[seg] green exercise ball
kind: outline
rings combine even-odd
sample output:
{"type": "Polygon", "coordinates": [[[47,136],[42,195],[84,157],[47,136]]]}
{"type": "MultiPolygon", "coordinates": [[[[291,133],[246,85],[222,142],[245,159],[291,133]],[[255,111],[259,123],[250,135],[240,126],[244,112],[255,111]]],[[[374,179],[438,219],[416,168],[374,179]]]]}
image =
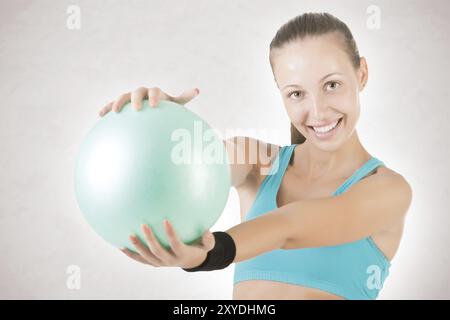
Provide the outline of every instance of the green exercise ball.
{"type": "Polygon", "coordinates": [[[144,240],[140,225],[148,224],[161,244],[166,249],[170,247],[163,223],[165,217],[171,223],[181,241],[187,244],[191,244],[202,236],[204,232],[212,227],[221,215],[228,199],[230,187],[230,175],[228,157],[222,141],[211,127],[203,120],[184,106],[165,100],[159,101],[157,107],[149,107],[148,100],[144,100],[141,111],[136,111],[128,102],[119,113],[110,112],[100,119],[90,131],[82,143],[76,157],[74,180],[76,198],[80,209],[86,220],[99,235],[114,246],[135,249],[128,237],[133,234],[144,240]]]}

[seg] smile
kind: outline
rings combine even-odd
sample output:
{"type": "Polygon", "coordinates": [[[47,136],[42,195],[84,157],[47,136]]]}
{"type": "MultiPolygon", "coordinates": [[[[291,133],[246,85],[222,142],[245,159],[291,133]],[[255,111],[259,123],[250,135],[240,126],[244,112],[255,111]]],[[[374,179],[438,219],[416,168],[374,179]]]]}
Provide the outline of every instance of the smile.
{"type": "Polygon", "coordinates": [[[343,118],[342,116],[341,118],[337,120],[333,123],[329,125],[321,127],[317,127],[307,126],[314,134],[314,135],[322,140],[327,139],[334,135],[334,134],[338,129],[339,128],[343,118]]]}

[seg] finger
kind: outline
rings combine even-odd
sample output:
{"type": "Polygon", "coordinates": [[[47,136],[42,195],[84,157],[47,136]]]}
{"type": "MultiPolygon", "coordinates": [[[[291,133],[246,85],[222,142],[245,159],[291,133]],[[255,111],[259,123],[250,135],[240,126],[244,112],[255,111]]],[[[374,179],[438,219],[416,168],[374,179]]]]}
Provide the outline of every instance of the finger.
{"type": "Polygon", "coordinates": [[[130,237],[131,242],[132,242],[140,256],[153,265],[161,266],[165,264],[164,263],[154,255],[150,251],[141,241],[137,236],[134,235],[130,237]]]}
{"type": "Polygon", "coordinates": [[[153,232],[149,226],[145,224],[144,223],[141,227],[148,246],[150,249],[151,253],[164,263],[166,265],[171,265],[173,264],[175,260],[175,256],[162,247],[159,242],[154,235],[153,232]]]}
{"type": "Polygon", "coordinates": [[[215,244],[215,240],[213,234],[208,230],[204,232],[202,236],[198,238],[192,243],[190,245],[200,249],[209,251],[214,248],[215,244]]]}
{"type": "Polygon", "coordinates": [[[128,93],[123,94],[120,96],[118,98],[113,104],[112,109],[113,111],[118,112],[122,109],[123,105],[130,101],[131,97],[131,93],[128,92],[128,93]]]}
{"type": "Polygon", "coordinates": [[[153,87],[148,89],[147,93],[149,104],[152,107],[156,107],[159,101],[159,100],[164,99],[169,100],[172,98],[168,95],[163,93],[160,88],[156,87],[153,87]],[[166,95],[165,96],[165,97],[162,96],[166,95]]]}
{"type": "Polygon", "coordinates": [[[111,111],[111,108],[114,102],[115,101],[113,101],[109,103],[100,110],[99,115],[99,116],[103,117],[104,115],[110,111],[111,111]]]}
{"type": "Polygon", "coordinates": [[[182,250],[185,245],[179,238],[176,233],[174,227],[169,222],[167,219],[164,219],[164,224],[166,233],[168,236],[170,247],[173,252],[176,256],[181,256],[182,252],[182,250]]]}
{"type": "Polygon", "coordinates": [[[202,239],[202,246],[205,250],[209,251],[213,249],[215,245],[215,240],[213,234],[208,230],[203,234],[202,239]]]}
{"type": "Polygon", "coordinates": [[[173,101],[182,105],[186,104],[199,94],[199,90],[198,88],[195,88],[184,91],[181,95],[173,98],[173,101]]]}
{"type": "Polygon", "coordinates": [[[145,264],[151,264],[143,258],[143,257],[136,253],[132,252],[126,248],[123,248],[119,250],[124,253],[126,255],[132,259],[137,261],[138,262],[145,264]]]}
{"type": "Polygon", "coordinates": [[[142,101],[147,94],[147,88],[143,87],[141,87],[136,90],[132,92],[131,97],[131,103],[135,110],[141,110],[142,106],[142,101]]]}

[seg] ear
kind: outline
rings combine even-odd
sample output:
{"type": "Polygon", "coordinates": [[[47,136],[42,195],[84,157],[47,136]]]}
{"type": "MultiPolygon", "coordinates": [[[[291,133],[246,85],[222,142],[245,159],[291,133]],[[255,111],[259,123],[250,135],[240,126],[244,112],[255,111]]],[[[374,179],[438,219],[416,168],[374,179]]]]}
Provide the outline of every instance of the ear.
{"type": "Polygon", "coordinates": [[[359,91],[362,91],[366,85],[368,80],[368,69],[366,59],[363,57],[361,57],[360,60],[360,65],[359,69],[357,73],[358,77],[359,91]]]}

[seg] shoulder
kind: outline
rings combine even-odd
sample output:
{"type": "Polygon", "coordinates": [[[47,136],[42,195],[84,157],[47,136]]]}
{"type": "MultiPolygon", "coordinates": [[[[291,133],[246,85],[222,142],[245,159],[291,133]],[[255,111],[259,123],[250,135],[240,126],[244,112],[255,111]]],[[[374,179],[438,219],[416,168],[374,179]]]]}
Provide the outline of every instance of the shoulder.
{"type": "Polygon", "coordinates": [[[282,147],[276,144],[271,143],[258,139],[250,137],[244,136],[235,136],[227,139],[228,142],[232,142],[238,150],[242,151],[243,160],[247,163],[253,164],[253,169],[256,170],[266,166],[270,166],[272,162],[275,158],[282,147]]]}
{"type": "Polygon", "coordinates": [[[278,151],[281,147],[281,146],[271,143],[266,142],[262,140],[246,136],[234,136],[224,140],[230,142],[236,145],[239,149],[247,151],[247,155],[254,158],[260,162],[264,163],[274,156],[278,151]]]}
{"type": "Polygon", "coordinates": [[[343,198],[350,200],[347,202],[350,206],[354,203],[360,204],[364,207],[368,207],[371,206],[380,208],[389,208],[389,212],[400,215],[405,215],[412,201],[413,191],[407,180],[400,174],[384,166],[378,168],[377,173],[361,180],[342,194],[343,198]]]}
{"type": "Polygon", "coordinates": [[[260,172],[263,167],[269,167],[281,148],[281,146],[263,141],[258,139],[246,136],[235,136],[225,139],[227,151],[233,163],[231,171],[235,173],[234,175],[240,177],[235,177],[236,182],[233,184],[236,186],[240,186],[245,187],[248,183],[245,182],[255,181],[255,175],[260,172]]]}
{"type": "Polygon", "coordinates": [[[254,167],[254,171],[253,173],[259,176],[263,172],[267,172],[270,168],[283,147],[279,145],[271,143],[266,142],[258,139],[258,146],[257,159],[256,163],[254,167]]]}
{"type": "Polygon", "coordinates": [[[376,175],[385,176],[399,176],[400,174],[389,168],[385,166],[379,166],[376,171],[376,175]]]}
{"type": "Polygon", "coordinates": [[[404,176],[389,168],[385,166],[380,166],[377,171],[377,174],[370,177],[379,184],[382,183],[389,187],[389,190],[393,191],[393,190],[398,192],[403,195],[412,197],[412,189],[410,185],[404,176]]]}

